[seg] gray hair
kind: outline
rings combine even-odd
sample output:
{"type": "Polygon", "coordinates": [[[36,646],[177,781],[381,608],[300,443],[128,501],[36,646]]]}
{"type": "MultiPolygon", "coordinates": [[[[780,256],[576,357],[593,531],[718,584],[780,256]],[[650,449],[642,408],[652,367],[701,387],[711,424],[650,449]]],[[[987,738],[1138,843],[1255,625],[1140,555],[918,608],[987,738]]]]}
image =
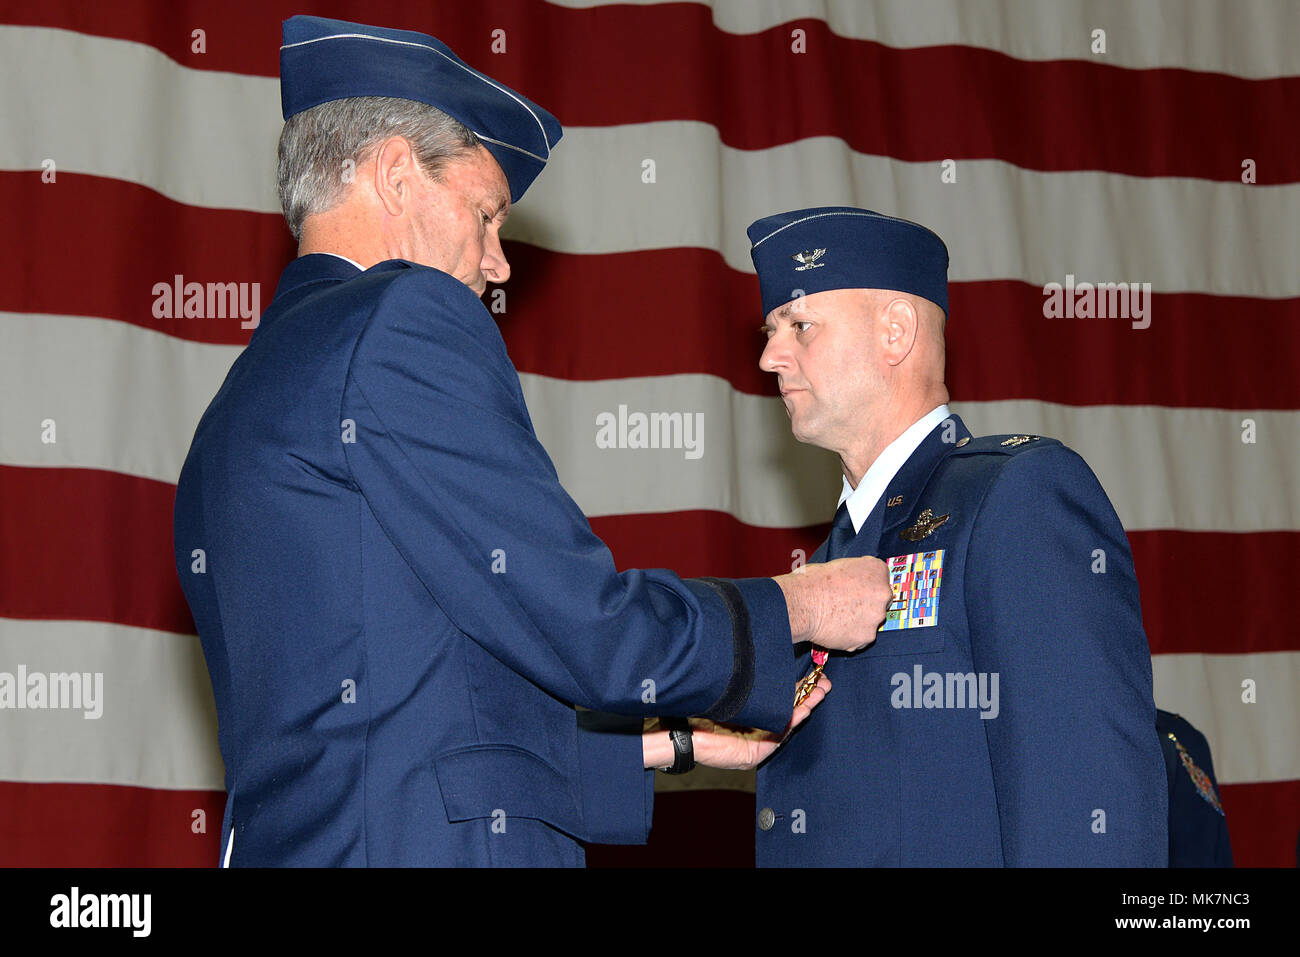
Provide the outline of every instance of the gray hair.
{"type": "Polygon", "coordinates": [[[355,170],[378,144],[393,136],[407,138],[423,171],[435,179],[447,163],[466,154],[480,143],[479,138],[459,121],[427,104],[401,98],[364,96],[330,101],[291,116],[285,123],[279,140],[277,182],[282,210],[294,239],[300,241],[303,223],[308,216],[326,211],[340,202],[355,170]]]}

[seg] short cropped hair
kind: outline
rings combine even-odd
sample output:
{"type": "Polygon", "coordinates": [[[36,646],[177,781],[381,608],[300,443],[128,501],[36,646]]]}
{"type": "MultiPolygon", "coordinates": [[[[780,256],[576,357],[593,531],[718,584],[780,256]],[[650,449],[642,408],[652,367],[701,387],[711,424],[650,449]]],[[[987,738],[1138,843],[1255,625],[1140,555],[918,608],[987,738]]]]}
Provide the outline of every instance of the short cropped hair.
{"type": "Polygon", "coordinates": [[[330,101],[294,115],[286,121],[279,140],[277,182],[282,211],[295,240],[300,241],[303,223],[308,216],[326,211],[340,202],[355,170],[378,144],[395,135],[410,141],[416,160],[427,175],[436,179],[448,162],[463,156],[480,144],[479,138],[460,122],[433,106],[401,98],[365,96],[330,101]]]}

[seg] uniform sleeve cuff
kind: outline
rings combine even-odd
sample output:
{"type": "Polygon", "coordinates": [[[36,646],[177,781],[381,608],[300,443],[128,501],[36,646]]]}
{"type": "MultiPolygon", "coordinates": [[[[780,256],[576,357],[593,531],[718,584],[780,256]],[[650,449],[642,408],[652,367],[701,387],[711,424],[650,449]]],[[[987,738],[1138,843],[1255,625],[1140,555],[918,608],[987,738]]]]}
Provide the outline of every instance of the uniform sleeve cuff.
{"type": "Polygon", "coordinates": [[[731,723],[776,732],[783,731],[789,722],[793,707],[794,687],[790,677],[794,653],[785,596],[780,587],[772,578],[752,578],[732,581],[747,609],[750,643],[752,686],[749,694],[734,716],[725,719],[731,723]]]}

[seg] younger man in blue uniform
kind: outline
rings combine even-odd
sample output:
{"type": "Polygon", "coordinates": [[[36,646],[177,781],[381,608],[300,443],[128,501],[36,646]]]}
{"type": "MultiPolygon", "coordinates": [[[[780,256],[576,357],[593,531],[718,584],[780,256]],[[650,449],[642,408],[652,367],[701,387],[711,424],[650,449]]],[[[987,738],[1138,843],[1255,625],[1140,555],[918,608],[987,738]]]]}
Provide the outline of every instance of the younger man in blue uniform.
{"type": "MultiPolygon", "coordinates": [[[[795,437],[839,453],[846,478],[833,530],[812,562],[850,555],[879,555],[890,567],[895,600],[876,642],[860,654],[832,655],[824,668],[836,691],[758,772],[757,860],[760,865],[1045,866],[1164,866],[1167,861],[1165,774],[1155,723],[1149,651],[1141,623],[1137,584],[1126,536],[1101,487],[1081,457],[1054,439],[1031,435],[974,437],[946,405],[943,329],[947,318],[947,248],[934,233],[915,223],[848,206],[796,210],[760,220],[749,228],[769,338],[759,365],[776,375],[795,437]]],[[[806,650],[790,663],[792,678],[812,667],[806,650]]]]}

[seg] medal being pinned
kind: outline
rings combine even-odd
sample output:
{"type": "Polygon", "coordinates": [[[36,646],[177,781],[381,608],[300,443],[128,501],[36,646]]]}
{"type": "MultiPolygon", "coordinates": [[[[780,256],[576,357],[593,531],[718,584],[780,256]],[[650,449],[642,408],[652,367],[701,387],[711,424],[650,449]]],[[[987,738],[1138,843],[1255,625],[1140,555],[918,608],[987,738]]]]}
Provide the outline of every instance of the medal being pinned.
{"type": "Polygon", "coordinates": [[[812,653],[814,668],[799,684],[794,701],[795,708],[811,694],[823,672],[824,666],[828,658],[828,652],[823,649],[814,649],[812,653]]]}

